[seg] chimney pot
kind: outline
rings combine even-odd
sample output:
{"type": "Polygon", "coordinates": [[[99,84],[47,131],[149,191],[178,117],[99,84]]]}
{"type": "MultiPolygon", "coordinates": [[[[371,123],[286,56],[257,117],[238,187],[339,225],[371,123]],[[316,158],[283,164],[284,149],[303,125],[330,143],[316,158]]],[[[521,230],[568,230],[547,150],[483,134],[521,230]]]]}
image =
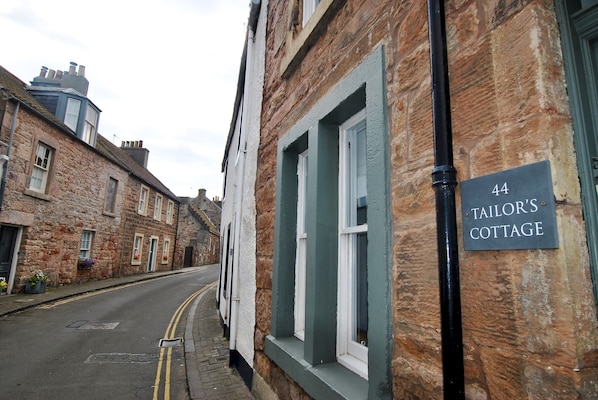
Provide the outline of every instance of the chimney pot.
{"type": "Polygon", "coordinates": [[[48,78],[51,79],[55,79],[56,71],[52,70],[54,69],[49,69],[48,72],[48,78]]]}
{"type": "Polygon", "coordinates": [[[121,148],[124,148],[125,146],[125,141],[121,141],[121,148]]]}
{"type": "Polygon", "coordinates": [[[78,74],[78,76],[83,77],[85,77],[85,66],[81,65],[79,65],[78,74]]]}
{"type": "Polygon", "coordinates": [[[77,63],[73,62],[70,62],[69,71],[69,75],[71,75],[76,76],[76,69],[77,63]]]}
{"type": "Polygon", "coordinates": [[[143,146],[143,142],[141,139],[139,142],[139,147],[142,148],[143,146]]]}
{"type": "Polygon", "coordinates": [[[61,80],[63,76],[63,71],[59,70],[56,71],[56,76],[54,77],[58,80],[61,80]]]}
{"type": "Polygon", "coordinates": [[[44,66],[42,66],[39,77],[45,78],[48,71],[48,68],[44,66]]]}

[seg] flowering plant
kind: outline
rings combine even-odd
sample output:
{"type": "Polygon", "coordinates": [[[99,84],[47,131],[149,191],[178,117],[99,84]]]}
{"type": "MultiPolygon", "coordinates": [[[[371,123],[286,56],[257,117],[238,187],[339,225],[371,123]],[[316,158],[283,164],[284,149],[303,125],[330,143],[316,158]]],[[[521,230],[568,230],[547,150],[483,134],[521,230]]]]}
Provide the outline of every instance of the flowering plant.
{"type": "Polygon", "coordinates": [[[32,288],[36,286],[37,282],[46,282],[50,279],[49,278],[44,272],[40,270],[37,270],[29,276],[28,280],[31,284],[32,288]]]}
{"type": "Polygon", "coordinates": [[[136,260],[139,260],[140,259],[140,255],[141,254],[138,253],[134,254],[133,258],[136,260]]]}
{"type": "Polygon", "coordinates": [[[163,255],[162,258],[163,261],[166,262],[168,261],[168,255],[163,255]]]}
{"type": "Polygon", "coordinates": [[[0,291],[2,291],[6,290],[8,285],[7,284],[6,279],[4,277],[0,277],[0,291]]]}
{"type": "Polygon", "coordinates": [[[92,267],[96,264],[96,260],[90,257],[86,257],[84,258],[80,257],[78,261],[78,267],[85,269],[88,269],[92,267]]]}

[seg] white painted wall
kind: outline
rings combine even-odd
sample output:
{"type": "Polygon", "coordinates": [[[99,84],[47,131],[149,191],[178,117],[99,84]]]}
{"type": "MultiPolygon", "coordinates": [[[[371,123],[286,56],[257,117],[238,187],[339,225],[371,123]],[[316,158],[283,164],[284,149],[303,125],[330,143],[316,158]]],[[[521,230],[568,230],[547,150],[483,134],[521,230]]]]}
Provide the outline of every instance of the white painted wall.
{"type": "MultiPolygon", "coordinates": [[[[265,49],[265,31],[267,8],[267,1],[262,1],[258,22],[253,42],[248,47],[245,91],[240,112],[242,116],[237,115],[237,125],[235,129],[235,137],[231,140],[227,170],[226,194],[223,201],[221,230],[224,234],[227,224],[231,223],[231,241],[237,246],[233,263],[233,277],[237,282],[231,282],[231,287],[236,287],[237,291],[231,295],[238,300],[230,322],[231,336],[230,341],[231,349],[236,349],[249,366],[253,366],[254,348],[255,304],[256,280],[255,276],[256,264],[256,222],[255,186],[260,129],[260,122],[264,75],[265,49]],[[246,150],[237,156],[237,145],[239,136],[241,140],[240,148],[246,150]],[[235,229],[238,229],[238,242],[234,243],[235,237],[235,229]]],[[[220,310],[221,316],[227,315],[230,299],[220,299],[220,310]]],[[[223,254],[223,262],[227,258],[223,254]]]]}

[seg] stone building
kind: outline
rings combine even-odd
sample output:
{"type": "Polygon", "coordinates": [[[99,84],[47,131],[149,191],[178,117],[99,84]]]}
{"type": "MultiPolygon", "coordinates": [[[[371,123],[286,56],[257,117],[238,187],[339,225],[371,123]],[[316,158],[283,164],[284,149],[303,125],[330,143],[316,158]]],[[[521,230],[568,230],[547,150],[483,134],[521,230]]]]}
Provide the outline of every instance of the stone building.
{"type": "Polygon", "coordinates": [[[191,199],[186,197],[180,198],[181,203],[180,207],[176,240],[175,259],[175,265],[185,267],[214,264],[219,262],[220,258],[220,237],[219,233],[221,208],[218,201],[206,198],[206,189],[199,189],[197,197],[191,199]]]}
{"type": "Polygon", "coordinates": [[[0,139],[3,175],[0,190],[0,275],[8,281],[8,292],[20,290],[31,273],[39,269],[48,275],[52,286],[155,270],[171,268],[179,200],[143,166],[138,164],[122,149],[115,146],[97,133],[99,110],[86,96],[87,82],[82,68],[76,75],[71,69],[71,84],[61,82],[62,74],[47,76],[47,70],[42,69],[42,79],[34,79],[35,86],[29,86],[0,66],[0,139]],[[91,258],[97,262],[91,269],[83,269],[78,264],[80,258],[91,258]]]}
{"type": "Polygon", "coordinates": [[[254,392],[270,389],[280,399],[443,399],[595,399],[598,392],[598,324],[597,320],[598,234],[596,178],[598,94],[597,70],[598,1],[429,1],[430,11],[425,1],[286,0],[266,3],[265,66],[255,187],[256,216],[254,357],[249,363],[253,371],[254,392]]]}

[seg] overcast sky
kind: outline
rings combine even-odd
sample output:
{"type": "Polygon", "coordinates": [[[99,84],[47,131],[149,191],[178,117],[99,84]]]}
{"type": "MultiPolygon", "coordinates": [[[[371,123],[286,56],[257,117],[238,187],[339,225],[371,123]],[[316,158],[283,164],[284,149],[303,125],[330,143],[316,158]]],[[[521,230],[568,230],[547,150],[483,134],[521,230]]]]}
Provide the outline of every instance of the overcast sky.
{"type": "Polygon", "coordinates": [[[206,188],[208,198],[222,197],[221,164],[233,109],[238,74],[249,13],[249,0],[105,0],[98,2],[67,0],[0,0],[0,36],[2,40],[0,64],[27,84],[39,73],[42,65],[54,70],[68,71],[70,61],[86,66],[85,75],[89,82],[88,98],[102,110],[98,132],[118,146],[126,140],[143,140],[143,146],[150,150],[148,169],[178,196],[196,197],[199,188],[206,188]]]}

